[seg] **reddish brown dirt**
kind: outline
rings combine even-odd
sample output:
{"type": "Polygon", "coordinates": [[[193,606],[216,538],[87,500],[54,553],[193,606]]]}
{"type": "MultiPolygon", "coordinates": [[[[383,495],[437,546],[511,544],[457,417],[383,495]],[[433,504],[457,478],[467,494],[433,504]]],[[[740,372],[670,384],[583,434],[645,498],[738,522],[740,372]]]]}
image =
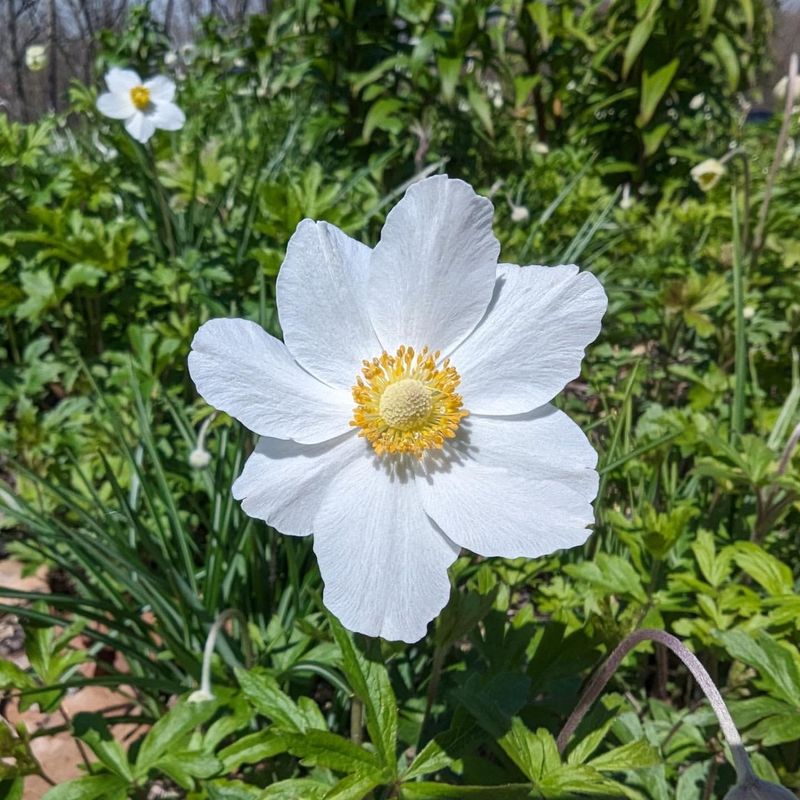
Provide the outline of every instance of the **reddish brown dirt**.
{"type": "MultiPolygon", "coordinates": [[[[32,748],[45,773],[58,785],[84,774],[82,756],[76,742],[68,732],[33,739],[32,748]]],[[[89,686],[71,692],[63,701],[62,708],[70,718],[81,712],[105,712],[113,708],[117,714],[121,713],[120,706],[129,706],[131,694],[129,687],[121,687],[117,690],[96,686],[89,686]]],[[[21,713],[16,699],[5,706],[4,717],[13,726],[22,721],[31,733],[45,728],[62,726],[66,723],[61,713],[43,714],[36,705],[21,713]]],[[[23,648],[23,640],[17,620],[11,615],[0,615],[0,657],[9,659],[22,668],[29,666],[23,648]]],[[[25,591],[48,591],[44,573],[40,571],[35,575],[23,578],[21,565],[12,559],[0,560],[0,586],[25,591]]],[[[39,776],[31,776],[26,779],[23,800],[40,800],[50,786],[39,776]]],[[[113,728],[114,736],[126,746],[131,738],[142,733],[141,725],[118,725],[113,728]]],[[[88,662],[82,669],[87,675],[91,674],[92,664],[88,662]]],[[[73,643],[81,647],[83,640],[79,638],[73,643]]],[[[132,709],[124,713],[135,713],[132,709]]]]}

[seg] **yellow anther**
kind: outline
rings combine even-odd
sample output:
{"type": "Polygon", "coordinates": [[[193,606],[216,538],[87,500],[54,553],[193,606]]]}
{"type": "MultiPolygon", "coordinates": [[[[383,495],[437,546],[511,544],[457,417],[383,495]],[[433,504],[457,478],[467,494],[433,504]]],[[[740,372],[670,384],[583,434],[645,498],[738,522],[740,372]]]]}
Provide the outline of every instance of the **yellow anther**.
{"type": "Polygon", "coordinates": [[[140,110],[144,110],[150,103],[150,90],[146,87],[142,85],[138,85],[131,89],[130,93],[131,99],[135,107],[140,110]]]}
{"type": "Polygon", "coordinates": [[[421,458],[426,450],[441,448],[446,440],[454,437],[461,421],[468,413],[462,406],[462,397],[454,391],[460,382],[460,377],[447,358],[437,366],[438,352],[430,352],[426,346],[417,355],[412,347],[401,346],[393,357],[384,351],[379,357],[366,361],[352,391],[356,406],[350,425],[361,428],[360,435],[366,437],[378,454],[409,453],[421,458]]]}

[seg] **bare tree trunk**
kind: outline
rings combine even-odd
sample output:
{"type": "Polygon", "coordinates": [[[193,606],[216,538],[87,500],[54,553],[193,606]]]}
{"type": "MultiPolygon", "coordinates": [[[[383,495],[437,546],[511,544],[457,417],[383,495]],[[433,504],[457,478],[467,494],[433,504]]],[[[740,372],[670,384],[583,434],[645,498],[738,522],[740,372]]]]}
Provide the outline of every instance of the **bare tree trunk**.
{"type": "Polygon", "coordinates": [[[92,70],[94,62],[95,46],[95,30],[90,9],[90,0],[82,0],[81,4],[88,34],[88,39],[86,43],[86,56],[84,62],[85,80],[87,84],[91,82],[92,78],[92,70]]]}
{"type": "Polygon", "coordinates": [[[172,25],[174,12],[175,0],[168,0],[165,11],[165,18],[164,25],[167,36],[172,40],[172,25]]]}
{"type": "Polygon", "coordinates": [[[14,82],[22,120],[28,122],[28,114],[27,101],[22,72],[23,66],[23,61],[19,43],[17,23],[17,16],[18,12],[15,0],[9,0],[9,32],[11,51],[11,67],[14,74],[14,82]]]}
{"type": "Polygon", "coordinates": [[[48,89],[50,106],[53,111],[57,111],[59,106],[58,89],[58,13],[56,7],[56,0],[50,0],[49,7],[49,22],[50,26],[49,35],[48,89]]]}

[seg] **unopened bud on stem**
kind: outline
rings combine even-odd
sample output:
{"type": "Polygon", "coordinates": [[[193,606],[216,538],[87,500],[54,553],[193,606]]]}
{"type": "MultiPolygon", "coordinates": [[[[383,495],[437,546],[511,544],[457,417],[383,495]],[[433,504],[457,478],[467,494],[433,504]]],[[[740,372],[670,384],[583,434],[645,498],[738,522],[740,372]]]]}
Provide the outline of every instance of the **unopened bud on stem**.
{"type": "Polygon", "coordinates": [[[741,736],[717,687],[700,661],[677,637],[663,631],[652,629],[644,629],[630,634],[614,650],[590,681],[576,707],[565,724],[557,739],[558,751],[563,754],[567,744],[585,715],[629,652],[642,641],[654,641],[666,647],[680,658],[704,693],[715,713],[731,753],[737,776],[737,783],[726,795],[725,800],[797,800],[792,793],[780,786],[758,779],[753,771],[748,755],[742,743],[741,736]]]}

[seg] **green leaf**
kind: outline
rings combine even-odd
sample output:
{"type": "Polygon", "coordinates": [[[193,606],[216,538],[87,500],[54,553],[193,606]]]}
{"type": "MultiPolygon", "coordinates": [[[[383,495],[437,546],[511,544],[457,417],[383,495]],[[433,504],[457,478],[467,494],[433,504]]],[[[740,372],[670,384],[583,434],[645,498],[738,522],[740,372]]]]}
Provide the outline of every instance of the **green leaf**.
{"type": "Polygon", "coordinates": [[[334,636],[342,654],[342,666],[355,695],[362,701],[366,714],[366,725],[373,744],[379,752],[383,766],[394,775],[397,769],[396,756],[398,720],[396,699],[387,672],[383,664],[367,660],[356,648],[351,636],[334,617],[329,617],[334,636]]]}
{"type": "Polygon", "coordinates": [[[437,647],[448,648],[474,628],[490,611],[497,596],[499,586],[484,594],[473,591],[466,591],[452,590],[449,602],[436,621],[435,640],[437,647]]]}
{"type": "Polygon", "coordinates": [[[476,786],[448,785],[443,783],[429,782],[412,782],[401,785],[401,797],[411,800],[434,800],[438,798],[450,798],[454,800],[459,800],[463,798],[472,798],[476,800],[526,800],[531,797],[532,786],[528,784],[511,784],[488,786],[476,786]]]}
{"type": "Polygon", "coordinates": [[[671,123],[667,122],[650,129],[642,132],[642,137],[645,148],[645,156],[652,156],[660,147],[666,135],[672,127],[671,123]]]}
{"type": "Polygon", "coordinates": [[[546,729],[541,728],[533,732],[528,729],[519,717],[515,717],[512,721],[511,729],[497,741],[503,750],[532,782],[539,783],[546,775],[561,769],[561,761],[554,737],[546,729]]]}
{"type": "Polygon", "coordinates": [[[587,765],[600,772],[622,772],[628,770],[642,769],[655,766],[662,762],[658,750],[646,740],[637,740],[617,747],[592,759],[587,765]]]}
{"type": "Polygon", "coordinates": [[[485,735],[470,716],[462,711],[455,713],[450,729],[438,734],[419,752],[403,775],[403,780],[408,780],[437,772],[448,767],[465,752],[482,741],[485,735]]]}
{"type": "Polygon", "coordinates": [[[740,63],[735,49],[728,38],[724,33],[719,32],[712,43],[712,47],[727,77],[728,90],[732,92],[736,91],[739,85],[740,77],[740,63]]]}
{"type": "Polygon", "coordinates": [[[330,785],[309,779],[289,779],[272,784],[260,795],[259,800],[323,800],[331,789],[330,785]]]}
{"type": "Polygon", "coordinates": [[[652,74],[646,71],[642,75],[642,92],[640,100],[640,112],[636,120],[637,127],[643,128],[651,121],[659,103],[668,89],[679,66],[680,60],[676,58],[652,74]]]}
{"type": "Polygon", "coordinates": [[[442,98],[450,104],[455,96],[456,89],[461,72],[463,60],[460,56],[451,58],[443,55],[438,55],[436,60],[440,78],[442,98]]]}
{"type": "Polygon", "coordinates": [[[470,81],[467,87],[468,99],[469,104],[481,122],[483,126],[491,136],[494,132],[491,107],[485,95],[474,81],[470,81]]]}
{"type": "Polygon", "coordinates": [[[737,565],[767,591],[771,595],[776,596],[793,594],[794,588],[794,581],[792,571],[790,567],[755,543],[742,541],[733,544],[733,558],[737,565]]]}
{"type": "Polygon", "coordinates": [[[133,775],[127,757],[121,746],[113,737],[109,731],[105,719],[99,714],[83,712],[76,715],[73,719],[73,731],[76,737],[87,745],[108,770],[127,781],[132,781],[133,775]]]}
{"type": "Polygon", "coordinates": [[[32,676],[12,662],[4,659],[0,659],[0,690],[5,691],[15,691],[35,688],[37,685],[32,676]]]}
{"type": "Polygon", "coordinates": [[[196,751],[177,751],[171,750],[153,764],[151,768],[162,771],[184,788],[191,789],[194,785],[194,778],[205,779],[212,777],[222,772],[223,763],[210,752],[196,751]]]}
{"type": "Polygon", "coordinates": [[[325,795],[325,800],[362,800],[374,788],[378,786],[382,783],[381,777],[379,773],[367,771],[361,771],[358,773],[349,775],[337,783],[329,793],[325,795]]]}
{"type": "Polygon", "coordinates": [[[312,729],[301,735],[292,735],[288,734],[284,736],[289,752],[302,759],[304,766],[322,766],[339,772],[350,773],[367,768],[373,772],[380,769],[381,763],[376,754],[351,741],[331,732],[312,729]]]}
{"type": "Polygon", "coordinates": [[[642,586],[641,577],[630,563],[621,556],[598,553],[594,560],[565,566],[565,572],[575,578],[586,581],[603,591],[604,595],[628,595],[641,603],[647,603],[647,596],[642,586]]]}
{"type": "Polygon", "coordinates": [[[51,789],[43,796],[42,800],[124,800],[127,796],[127,784],[116,776],[99,775],[82,777],[57,786],[51,789]]]}
{"type": "Polygon", "coordinates": [[[203,788],[208,794],[208,800],[257,800],[261,797],[263,790],[256,786],[228,778],[209,781],[203,783],[203,788]]]}
{"type": "Polygon", "coordinates": [[[287,744],[282,735],[270,729],[260,731],[240,737],[235,742],[219,751],[218,756],[223,763],[224,771],[228,773],[238,770],[241,765],[256,763],[272,757],[287,750],[287,744]]]}
{"type": "Polygon", "coordinates": [[[105,271],[93,265],[85,263],[77,263],[72,265],[64,276],[61,281],[61,286],[65,291],[70,292],[77,287],[82,286],[96,287],[100,280],[104,278],[106,274],[105,271]]]}
{"type": "Polygon", "coordinates": [[[755,15],[752,0],[740,0],[740,5],[746,22],[747,34],[752,34],[755,22],[755,15]]]}
{"type": "Polygon", "coordinates": [[[748,731],[748,737],[760,742],[767,747],[800,741],[800,712],[793,710],[786,714],[771,716],[763,720],[748,731]]]}
{"type": "Polygon", "coordinates": [[[546,4],[541,0],[535,0],[535,2],[528,3],[526,7],[531,18],[536,25],[543,50],[548,50],[552,41],[548,8],[546,4]]]}
{"type": "Polygon", "coordinates": [[[0,800],[22,800],[24,791],[24,779],[20,777],[12,779],[0,779],[0,800]]]}
{"type": "Polygon", "coordinates": [[[258,712],[286,730],[294,732],[304,732],[308,724],[307,716],[280,687],[276,679],[265,670],[260,668],[251,670],[237,669],[235,674],[244,694],[258,712]]]}
{"type": "Polygon", "coordinates": [[[709,531],[702,530],[698,532],[696,540],[692,543],[691,547],[701,572],[706,581],[714,588],[720,587],[729,577],[731,570],[731,558],[730,551],[725,547],[721,553],[717,553],[713,535],[709,531]]]}
{"type": "Polygon", "coordinates": [[[156,722],[145,737],[138,752],[134,773],[137,779],[144,777],[167,750],[173,750],[180,745],[181,739],[196,727],[211,717],[216,710],[217,704],[212,702],[200,703],[192,703],[182,701],[156,722]]]}
{"type": "Polygon", "coordinates": [[[736,630],[718,633],[717,636],[731,656],[756,669],[764,683],[770,687],[775,694],[796,709],[800,702],[800,658],[795,650],[790,650],[787,642],[786,646],[776,643],[769,635],[761,631],[736,630]]]}
{"type": "Polygon", "coordinates": [[[713,17],[716,6],[717,0],[699,0],[700,18],[700,33],[704,34],[707,30],[713,17]]]}
{"type": "Polygon", "coordinates": [[[34,272],[23,272],[20,277],[22,287],[27,299],[16,308],[16,317],[20,319],[37,319],[42,312],[58,302],[55,285],[47,269],[34,272]]]}
{"type": "Polygon", "coordinates": [[[397,133],[402,129],[402,121],[395,114],[405,105],[402,100],[395,98],[383,98],[378,100],[373,104],[365,117],[362,134],[365,142],[369,141],[375,128],[397,133]]]}
{"type": "Polygon", "coordinates": [[[455,694],[465,708],[475,719],[481,727],[494,737],[499,738],[510,729],[512,717],[525,705],[531,680],[527,676],[514,673],[499,673],[484,685],[478,675],[471,676],[455,694]]]}
{"type": "Polygon", "coordinates": [[[654,14],[648,13],[644,18],[637,22],[632,31],[624,52],[622,72],[623,79],[627,80],[633,65],[652,34],[656,18],[654,14]]]}

